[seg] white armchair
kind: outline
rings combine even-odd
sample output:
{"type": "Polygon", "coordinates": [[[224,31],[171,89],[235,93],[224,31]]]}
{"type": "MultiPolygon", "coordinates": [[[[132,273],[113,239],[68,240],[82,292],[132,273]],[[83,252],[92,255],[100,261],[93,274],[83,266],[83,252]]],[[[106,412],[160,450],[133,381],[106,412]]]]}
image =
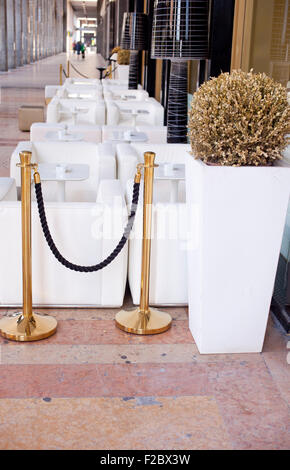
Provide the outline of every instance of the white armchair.
{"type": "MultiPolygon", "coordinates": [[[[66,128],[68,134],[77,134],[82,136],[81,140],[87,142],[93,142],[98,143],[102,142],[102,130],[101,126],[93,125],[67,125],[59,123],[60,124],[40,123],[33,123],[31,127],[30,134],[30,140],[36,142],[52,140],[52,139],[47,137],[48,133],[52,132],[56,133],[60,131],[64,131],[66,128]]],[[[57,135],[54,140],[58,141],[59,139],[57,135]]]]}
{"type": "MultiPolygon", "coordinates": [[[[127,245],[109,266],[95,273],[80,273],[69,270],[63,266],[55,259],[48,246],[43,235],[35,201],[32,205],[32,272],[33,302],[34,306],[83,307],[120,307],[123,303],[127,274],[127,245]]],[[[127,216],[120,186],[118,180],[110,180],[100,182],[97,201],[91,202],[56,203],[50,202],[45,204],[49,226],[57,247],[63,255],[73,263],[84,265],[93,265],[105,259],[113,250],[121,238],[127,220],[127,216]]],[[[0,223],[1,227],[0,236],[0,306],[21,306],[22,302],[21,232],[21,202],[0,201],[0,223]]]]}
{"type": "Polygon", "coordinates": [[[7,201],[16,200],[17,196],[16,182],[14,178],[4,177],[0,177],[0,201],[7,201]]]}
{"type": "Polygon", "coordinates": [[[140,126],[163,126],[164,120],[164,109],[162,105],[153,98],[149,98],[147,101],[128,101],[130,102],[122,101],[106,101],[107,115],[107,125],[131,126],[133,125],[140,126]],[[128,111],[140,112],[135,118],[128,111]]]}
{"type": "MultiPolygon", "coordinates": [[[[185,201],[176,203],[161,202],[164,198],[164,194],[157,181],[154,184],[153,198],[151,256],[150,275],[150,292],[149,299],[150,305],[184,305],[188,303],[187,288],[187,227],[186,206],[185,201]]],[[[140,300],[141,269],[142,253],[142,238],[143,216],[142,202],[143,198],[143,188],[140,188],[140,201],[137,212],[132,235],[129,242],[129,256],[128,279],[134,305],[139,304],[140,300]]],[[[127,185],[126,196],[128,202],[131,201],[133,181],[129,181],[127,185]]]]}
{"type": "MultiPolygon", "coordinates": [[[[190,145],[184,144],[149,144],[147,143],[143,144],[118,144],[116,147],[116,153],[118,172],[118,177],[125,192],[127,181],[134,177],[137,164],[145,162],[143,156],[146,151],[152,151],[156,153],[156,158],[155,160],[156,164],[169,162],[172,163],[186,163],[185,158],[191,150],[190,145]]],[[[182,200],[185,196],[185,184],[181,181],[179,185],[179,196],[182,200]]],[[[170,186],[167,181],[161,182],[160,180],[160,186],[164,186],[166,191],[170,186]]]]}
{"type": "Polygon", "coordinates": [[[89,125],[101,125],[105,124],[105,103],[102,101],[79,99],[60,99],[56,97],[47,105],[47,122],[50,123],[76,124],[89,125]]]}
{"type": "MultiPolygon", "coordinates": [[[[66,182],[66,199],[69,201],[95,201],[100,182],[104,179],[114,179],[116,176],[116,164],[114,150],[110,144],[98,144],[86,142],[20,142],[14,151],[11,158],[10,165],[10,176],[15,178],[17,187],[21,185],[20,176],[20,170],[15,166],[19,161],[19,151],[28,150],[32,152],[32,161],[38,163],[81,163],[88,164],[90,168],[89,178],[84,181],[71,181],[66,182]]],[[[54,201],[57,193],[57,183],[51,181],[43,183],[44,200],[48,201],[54,201]]]]}

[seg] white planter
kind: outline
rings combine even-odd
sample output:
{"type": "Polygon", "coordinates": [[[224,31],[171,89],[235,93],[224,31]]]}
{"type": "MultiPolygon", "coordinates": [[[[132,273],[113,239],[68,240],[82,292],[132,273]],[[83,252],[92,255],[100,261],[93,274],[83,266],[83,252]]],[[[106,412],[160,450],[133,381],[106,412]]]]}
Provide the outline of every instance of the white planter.
{"type": "Polygon", "coordinates": [[[116,79],[127,80],[129,80],[129,65],[118,65],[116,72],[116,79]]]}
{"type": "Polygon", "coordinates": [[[230,167],[208,166],[190,156],[187,161],[186,174],[186,182],[188,213],[191,226],[191,244],[188,253],[189,321],[190,329],[201,354],[220,353],[238,353],[261,352],[263,344],[286,216],[290,190],[290,168],[280,166],[274,167],[246,167],[238,168],[230,167]]]}

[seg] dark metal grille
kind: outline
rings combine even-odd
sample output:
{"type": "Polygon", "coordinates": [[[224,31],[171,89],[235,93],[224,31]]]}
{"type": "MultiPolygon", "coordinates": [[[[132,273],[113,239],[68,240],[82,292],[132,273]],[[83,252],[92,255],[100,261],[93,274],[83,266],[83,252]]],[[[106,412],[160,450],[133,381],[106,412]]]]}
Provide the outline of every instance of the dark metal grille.
{"type": "Polygon", "coordinates": [[[155,0],[152,37],[151,57],[153,58],[198,59],[207,59],[209,54],[209,0],[155,0]]]}
{"type": "Polygon", "coordinates": [[[134,12],[124,12],[123,22],[121,42],[121,48],[129,50],[146,50],[148,47],[148,19],[147,15],[143,13],[134,12]]]}

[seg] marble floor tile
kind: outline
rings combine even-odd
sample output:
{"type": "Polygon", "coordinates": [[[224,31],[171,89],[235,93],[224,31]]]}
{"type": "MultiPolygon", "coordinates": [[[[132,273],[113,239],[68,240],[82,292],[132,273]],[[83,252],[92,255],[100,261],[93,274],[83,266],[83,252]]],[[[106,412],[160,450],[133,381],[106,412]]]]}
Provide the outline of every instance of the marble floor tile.
{"type": "MultiPolygon", "coordinates": [[[[157,344],[194,343],[186,321],[179,321],[173,322],[172,327],[166,332],[161,335],[157,335],[139,336],[126,333],[116,328],[115,323],[101,320],[97,321],[93,320],[85,320],[83,321],[75,320],[58,321],[57,333],[49,338],[42,341],[42,344],[83,344],[85,345],[92,344],[157,344]]],[[[3,344],[3,338],[0,338],[0,344],[3,344]]]]}
{"type": "Polygon", "coordinates": [[[0,364],[93,364],[156,363],[218,363],[231,362],[229,363],[248,361],[246,362],[259,362],[263,360],[259,354],[213,355],[200,355],[198,351],[197,347],[194,343],[184,344],[168,344],[160,342],[162,344],[135,344],[133,348],[131,344],[113,345],[115,344],[89,345],[77,344],[73,345],[45,344],[44,343],[24,344],[3,341],[0,347],[0,364]]]}
{"type": "Polygon", "coordinates": [[[208,386],[207,393],[215,397],[231,438],[233,444],[236,449],[260,449],[285,450],[290,448],[290,417],[289,408],[283,399],[277,386],[263,361],[252,363],[244,361],[239,364],[211,364],[211,371],[208,375],[208,386]]]}
{"type": "Polygon", "coordinates": [[[211,370],[210,365],[197,363],[191,364],[155,364],[151,363],[141,364],[132,364],[126,363],[127,359],[124,359],[124,364],[95,364],[49,365],[0,365],[0,398],[34,398],[47,396],[54,397],[68,397],[134,396],[154,395],[159,394],[163,396],[196,395],[205,395],[209,389],[208,374],[211,370]]]}
{"type": "Polygon", "coordinates": [[[51,399],[47,397],[43,400],[37,399],[15,400],[8,399],[0,401],[0,410],[1,432],[0,445],[2,449],[32,449],[36,450],[47,449],[51,450],[64,449],[146,449],[150,450],[183,449],[193,449],[197,450],[216,449],[230,450],[231,446],[227,432],[215,401],[212,397],[199,396],[191,397],[169,397],[152,396],[139,398],[127,397],[119,398],[63,399],[51,399]]]}

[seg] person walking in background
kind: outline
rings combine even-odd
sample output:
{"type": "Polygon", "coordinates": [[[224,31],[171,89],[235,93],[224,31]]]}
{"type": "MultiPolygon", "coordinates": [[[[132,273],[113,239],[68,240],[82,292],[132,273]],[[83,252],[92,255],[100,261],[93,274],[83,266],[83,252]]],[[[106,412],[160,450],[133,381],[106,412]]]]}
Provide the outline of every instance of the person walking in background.
{"type": "Polygon", "coordinates": [[[82,59],[85,59],[85,54],[86,48],[84,43],[81,43],[81,47],[82,59]]]}
{"type": "Polygon", "coordinates": [[[79,40],[76,45],[76,49],[78,58],[79,58],[81,51],[81,43],[79,40]]]}
{"type": "Polygon", "coordinates": [[[76,41],[73,41],[72,46],[73,52],[75,55],[76,49],[76,41]]]}

